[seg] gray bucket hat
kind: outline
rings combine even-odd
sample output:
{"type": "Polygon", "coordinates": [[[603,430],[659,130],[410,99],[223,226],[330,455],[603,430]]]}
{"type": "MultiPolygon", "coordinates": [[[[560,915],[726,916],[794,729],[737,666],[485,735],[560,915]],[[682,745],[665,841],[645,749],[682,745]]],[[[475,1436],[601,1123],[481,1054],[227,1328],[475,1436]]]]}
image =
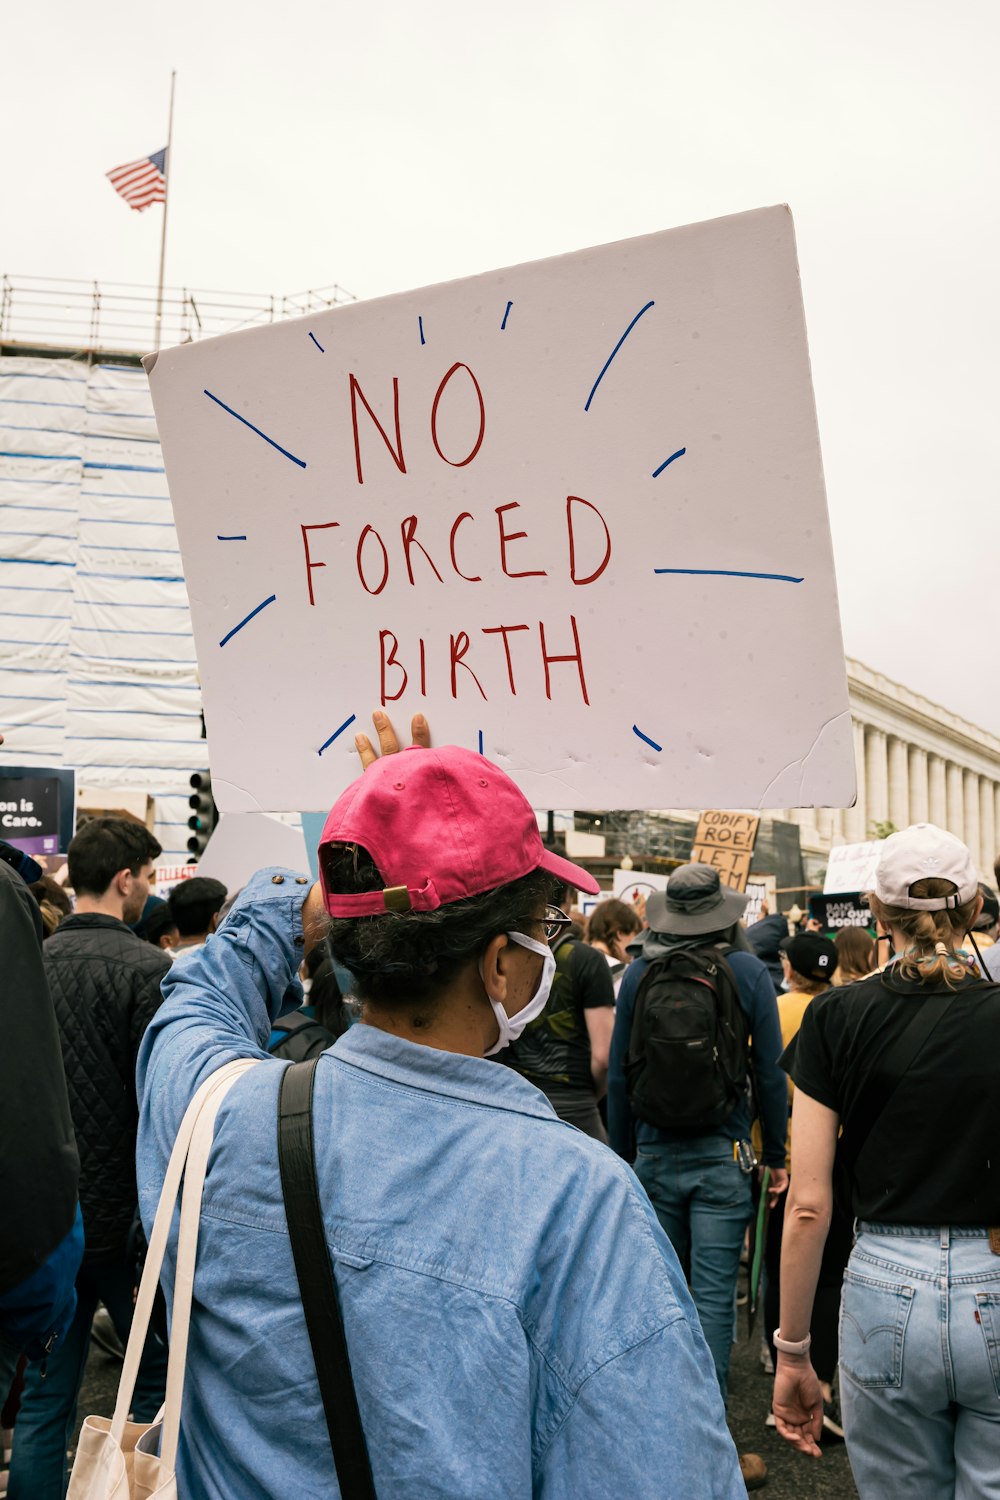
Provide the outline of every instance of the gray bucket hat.
{"type": "Polygon", "coordinates": [[[731,926],[742,917],[749,898],[722,884],[717,869],[706,864],[690,863],[675,870],[669,879],[666,891],[651,893],[646,902],[646,919],[652,932],[695,936],[719,931],[731,926]]]}

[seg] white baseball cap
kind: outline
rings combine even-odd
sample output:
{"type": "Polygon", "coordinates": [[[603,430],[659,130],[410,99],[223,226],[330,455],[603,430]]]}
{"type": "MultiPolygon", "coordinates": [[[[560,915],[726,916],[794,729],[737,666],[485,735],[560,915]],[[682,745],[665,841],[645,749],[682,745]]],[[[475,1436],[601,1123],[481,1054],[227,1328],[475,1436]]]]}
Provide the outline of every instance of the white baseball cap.
{"type": "Polygon", "coordinates": [[[929,911],[953,909],[971,900],[978,892],[978,876],[967,847],[954,835],[929,823],[920,823],[891,835],[884,842],[875,872],[874,894],[886,905],[910,910],[929,911]],[[928,877],[950,881],[956,889],[949,895],[933,897],[918,897],[911,894],[911,886],[928,877]]]}

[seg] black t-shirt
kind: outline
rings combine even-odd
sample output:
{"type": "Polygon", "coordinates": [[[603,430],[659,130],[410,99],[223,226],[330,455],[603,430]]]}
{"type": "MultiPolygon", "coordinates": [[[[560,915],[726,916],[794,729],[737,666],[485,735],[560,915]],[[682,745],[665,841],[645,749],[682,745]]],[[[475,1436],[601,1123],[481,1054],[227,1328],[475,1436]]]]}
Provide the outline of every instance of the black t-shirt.
{"type": "Polygon", "coordinates": [[[553,1087],[594,1091],[589,1034],[583,1010],[600,1006],[614,1007],[614,990],[609,966],[603,952],[574,939],[567,939],[555,950],[557,967],[550,997],[541,1015],[501,1055],[504,1061],[542,1090],[553,1087]]]}
{"type": "MultiPolygon", "coordinates": [[[[1000,1225],[1000,987],[969,978],[952,991],[948,1008],[908,1069],[873,1128],[869,1142],[854,1167],[852,1211],[858,1218],[895,1225],[1000,1225]]],[[[887,972],[829,991],[817,997],[806,1010],[800,1031],[780,1060],[798,1089],[837,1113],[848,1138],[861,1087],[870,1070],[876,1086],[886,1090],[896,1079],[879,1070],[879,1061],[906,1027],[916,1007],[942,992],[887,972]]]]}

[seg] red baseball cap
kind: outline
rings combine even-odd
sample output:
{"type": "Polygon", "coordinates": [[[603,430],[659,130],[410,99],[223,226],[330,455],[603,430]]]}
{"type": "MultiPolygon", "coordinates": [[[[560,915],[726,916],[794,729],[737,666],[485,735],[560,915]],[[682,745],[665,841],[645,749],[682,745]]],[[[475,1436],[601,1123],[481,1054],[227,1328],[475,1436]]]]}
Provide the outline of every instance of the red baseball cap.
{"type": "Polygon", "coordinates": [[[534,813],[523,793],[503,771],[474,751],[453,745],[432,749],[414,747],[382,758],[368,769],[339,797],[325,824],[319,847],[320,878],[326,908],[331,916],[344,918],[400,910],[427,911],[506,885],[538,869],[588,894],[598,894],[599,884],[587,871],[544,847],[534,813]],[[356,844],[368,851],[386,882],[386,889],[358,894],[340,894],[328,888],[326,849],[332,844],[356,844]]]}

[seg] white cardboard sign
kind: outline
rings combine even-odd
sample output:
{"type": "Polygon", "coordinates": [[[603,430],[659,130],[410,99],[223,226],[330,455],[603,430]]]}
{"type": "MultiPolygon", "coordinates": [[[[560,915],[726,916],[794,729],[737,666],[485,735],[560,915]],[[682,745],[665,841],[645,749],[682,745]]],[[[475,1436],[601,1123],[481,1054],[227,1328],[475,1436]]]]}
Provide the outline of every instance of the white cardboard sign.
{"type": "Polygon", "coordinates": [[[861,843],[838,845],[831,848],[824,882],[824,893],[838,894],[870,891],[874,885],[876,869],[881,851],[883,841],[874,840],[861,843]]]}
{"type": "Polygon", "coordinates": [[[617,868],[613,872],[613,886],[612,893],[615,898],[633,906],[643,903],[653,891],[666,891],[669,876],[661,873],[638,873],[617,868]]]}
{"type": "Polygon", "coordinates": [[[773,207],[174,348],[147,361],[192,610],[217,803],[226,811],[326,809],[358,772],[352,737],[383,704],[401,728],[424,711],[436,740],[480,749],[515,777],[535,807],[773,807],[850,804],[854,795],[854,758],[834,572],[792,222],[787,208],[773,207]],[[778,635],[784,646],[763,677],[758,642],[778,635]]]}
{"type": "Polygon", "coordinates": [[[235,896],[257,870],[271,866],[281,866],[303,872],[309,871],[309,861],[302,827],[292,827],[274,818],[256,814],[233,815],[223,814],[209,840],[198,865],[198,874],[216,878],[226,885],[230,897],[235,896]]]}

